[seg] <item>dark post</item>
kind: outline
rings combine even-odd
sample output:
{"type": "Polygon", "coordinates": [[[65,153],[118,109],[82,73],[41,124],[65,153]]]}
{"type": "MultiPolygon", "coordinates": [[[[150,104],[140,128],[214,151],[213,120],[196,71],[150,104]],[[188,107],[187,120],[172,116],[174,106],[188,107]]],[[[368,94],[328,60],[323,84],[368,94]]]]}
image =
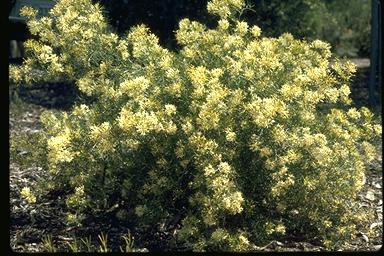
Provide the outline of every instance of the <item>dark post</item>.
{"type": "Polygon", "coordinates": [[[372,108],[376,108],[381,102],[382,71],[382,51],[381,47],[382,43],[381,20],[382,16],[381,9],[381,0],[372,0],[371,13],[372,14],[371,21],[371,56],[370,73],[369,94],[370,104],[372,108]]]}

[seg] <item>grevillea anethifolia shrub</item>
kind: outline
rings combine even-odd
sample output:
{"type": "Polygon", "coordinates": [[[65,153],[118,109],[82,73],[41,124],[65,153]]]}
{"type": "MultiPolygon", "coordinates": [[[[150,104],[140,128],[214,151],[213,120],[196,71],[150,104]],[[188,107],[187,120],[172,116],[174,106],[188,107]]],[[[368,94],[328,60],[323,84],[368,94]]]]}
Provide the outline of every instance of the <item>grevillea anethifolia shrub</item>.
{"type": "Polygon", "coordinates": [[[263,38],[257,26],[249,27],[247,23],[239,20],[237,15],[244,6],[243,0],[213,0],[208,3],[208,11],[218,17],[217,27],[208,30],[203,24],[185,19],[181,20],[176,35],[180,50],[175,52],[162,48],[157,39],[144,25],[135,26],[123,37],[116,36],[107,24],[98,5],[93,5],[90,0],[60,0],[46,18],[37,19],[34,9],[25,8],[22,13],[29,18],[28,27],[38,38],[26,42],[27,56],[22,67],[10,67],[11,83],[30,83],[36,81],[67,80],[74,81],[80,90],[95,99],[92,103],[78,103],[70,112],[47,112],[42,116],[50,177],[33,190],[24,191],[31,199],[36,194],[36,201],[49,190],[65,188],[70,192],[66,198],[69,223],[80,223],[85,213],[98,214],[112,208],[117,210],[117,217],[128,222],[144,232],[160,222],[167,225],[178,220],[181,226],[175,233],[176,238],[193,250],[249,250],[252,244],[290,232],[302,233],[310,238],[319,237],[326,246],[331,247],[349,239],[359,218],[356,196],[361,187],[365,168],[376,152],[372,142],[381,136],[381,125],[373,123],[373,115],[367,108],[357,109],[350,106],[348,82],[356,67],[349,62],[330,62],[331,55],[328,43],[318,41],[308,42],[296,40],[288,33],[276,38],[263,38]]]}

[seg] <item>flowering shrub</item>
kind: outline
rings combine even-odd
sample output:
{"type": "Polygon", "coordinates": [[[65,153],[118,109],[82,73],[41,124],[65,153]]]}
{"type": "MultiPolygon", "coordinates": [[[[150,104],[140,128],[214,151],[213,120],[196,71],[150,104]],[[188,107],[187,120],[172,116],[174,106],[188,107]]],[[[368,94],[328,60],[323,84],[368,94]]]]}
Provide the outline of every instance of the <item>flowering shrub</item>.
{"type": "Polygon", "coordinates": [[[177,238],[194,250],[249,250],[254,243],[290,232],[301,232],[310,237],[320,237],[326,246],[332,246],[352,234],[358,209],[354,207],[357,193],[361,187],[366,164],[374,158],[375,150],[371,142],[381,135],[381,126],[372,121],[373,116],[366,107],[358,110],[350,106],[348,81],[355,70],[353,63],[336,61],[331,65],[329,44],[319,41],[308,42],[296,40],[288,33],[276,38],[263,38],[257,25],[252,27],[235,17],[245,4],[242,0],[213,0],[208,3],[209,12],[218,16],[218,26],[208,30],[203,24],[185,19],[181,20],[176,35],[181,51],[172,52],[160,46],[156,37],[143,25],[135,26],[122,38],[111,32],[98,5],[91,4],[90,0],[60,0],[47,17],[36,19],[33,9],[23,8],[23,14],[29,18],[28,27],[39,39],[26,42],[28,56],[21,68],[11,67],[10,76],[14,83],[64,79],[75,81],[80,91],[95,98],[94,102],[85,104],[79,103],[69,112],[54,113],[46,112],[42,117],[45,128],[50,179],[43,181],[36,199],[49,189],[67,188],[69,192],[66,201],[69,208],[68,222],[80,223],[86,212],[97,214],[112,208],[117,209],[117,217],[132,223],[144,231],[160,223],[167,225],[179,217],[181,227],[176,233],[177,238]]]}

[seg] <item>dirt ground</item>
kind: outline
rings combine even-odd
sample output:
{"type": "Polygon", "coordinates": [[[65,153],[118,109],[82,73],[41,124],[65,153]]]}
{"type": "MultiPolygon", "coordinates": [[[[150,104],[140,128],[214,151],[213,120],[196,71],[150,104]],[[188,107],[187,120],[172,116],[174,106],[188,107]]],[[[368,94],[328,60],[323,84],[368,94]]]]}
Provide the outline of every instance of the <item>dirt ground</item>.
{"type": "MultiPolygon", "coordinates": [[[[120,234],[126,234],[129,230],[124,225],[113,223],[107,219],[91,220],[86,227],[77,229],[69,228],[63,223],[63,205],[53,196],[37,203],[32,206],[26,203],[20,196],[20,190],[25,186],[29,186],[39,178],[45,175],[45,170],[37,163],[27,168],[21,168],[17,163],[10,161],[10,205],[11,209],[10,221],[11,225],[10,232],[11,248],[18,252],[40,252],[45,250],[41,239],[49,233],[55,246],[62,250],[68,248],[67,243],[73,241],[73,236],[84,237],[91,235],[93,241],[97,241],[97,235],[102,231],[108,234],[110,248],[118,251],[118,245],[121,244],[120,234]]],[[[376,158],[371,167],[367,172],[363,189],[359,193],[360,207],[373,210],[374,218],[370,220],[370,233],[357,232],[356,238],[344,249],[350,251],[371,251],[380,249],[382,245],[383,220],[382,189],[382,154],[376,158]]],[[[16,134],[37,133],[41,132],[40,116],[44,109],[54,106],[56,102],[52,102],[52,91],[47,91],[41,99],[41,94],[29,91],[24,91],[24,96],[20,96],[27,102],[14,114],[12,107],[9,120],[10,132],[16,134]]],[[[353,60],[358,66],[358,72],[352,83],[352,99],[360,106],[368,105],[368,97],[367,82],[369,78],[369,59],[353,60]]],[[[279,241],[272,241],[268,244],[255,248],[256,251],[324,251],[323,247],[304,241],[289,238],[279,241]]],[[[142,241],[138,237],[135,242],[136,247],[151,251],[159,249],[156,244],[142,241]]],[[[169,238],[170,234],[156,234],[151,238],[159,240],[169,238]]],[[[17,157],[27,157],[30,152],[20,149],[17,157]]],[[[65,93],[61,92],[60,97],[55,101],[65,102],[65,93]]],[[[67,89],[66,93],[74,93],[67,89]]],[[[64,108],[68,106],[64,104],[64,108]]]]}

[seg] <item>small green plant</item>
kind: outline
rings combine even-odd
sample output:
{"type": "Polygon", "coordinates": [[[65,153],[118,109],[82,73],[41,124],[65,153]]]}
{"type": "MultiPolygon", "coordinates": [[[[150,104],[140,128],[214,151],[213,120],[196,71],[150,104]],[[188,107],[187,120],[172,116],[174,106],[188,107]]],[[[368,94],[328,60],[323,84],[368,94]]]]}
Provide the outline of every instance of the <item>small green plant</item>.
{"type": "MultiPolygon", "coordinates": [[[[310,42],[295,39],[288,33],[276,38],[262,38],[260,28],[239,20],[238,15],[246,4],[241,0],[213,0],[208,2],[207,10],[218,18],[217,26],[211,29],[198,22],[182,19],[175,35],[181,50],[172,52],[160,46],[156,37],[143,25],[135,26],[123,37],[117,36],[108,26],[99,6],[88,0],[60,0],[47,16],[38,20],[34,9],[24,8],[22,13],[29,18],[28,25],[31,33],[40,37],[26,42],[27,57],[22,68],[10,67],[11,80],[15,83],[57,79],[75,81],[80,91],[95,98],[93,102],[80,102],[69,111],[42,114],[49,179],[44,179],[37,195],[45,193],[44,188],[60,189],[66,187],[69,192],[65,199],[69,224],[81,225],[87,213],[97,215],[113,208],[120,220],[130,222],[143,234],[175,220],[181,226],[174,236],[188,248],[197,251],[217,250],[232,251],[248,251],[254,244],[281,237],[288,233],[298,233],[310,238],[319,238],[330,249],[347,241],[356,230],[355,225],[361,213],[356,203],[366,167],[378,151],[371,143],[381,137],[381,125],[374,121],[374,115],[366,108],[357,109],[350,106],[348,82],[355,71],[353,63],[336,60],[331,64],[330,44],[317,40],[310,42]]],[[[107,251],[107,236],[101,234],[99,251],[107,251]]]]}
{"type": "Polygon", "coordinates": [[[52,236],[50,235],[45,235],[42,239],[43,246],[47,252],[57,252],[57,249],[54,244],[52,240],[52,236]]]}
{"type": "Polygon", "coordinates": [[[67,244],[71,252],[78,252],[82,251],[80,249],[80,244],[79,246],[78,241],[75,237],[74,240],[70,242],[67,242],[67,244]]]}
{"type": "Polygon", "coordinates": [[[134,236],[133,238],[129,232],[127,235],[123,235],[122,238],[124,241],[125,245],[124,250],[120,245],[120,251],[123,252],[133,252],[134,250],[134,236]]]}
{"type": "MultiPolygon", "coordinates": [[[[98,245],[97,249],[92,243],[91,236],[83,238],[77,239],[79,238],[74,237],[72,241],[66,242],[69,251],[72,252],[112,252],[112,250],[108,244],[108,235],[102,232],[98,236],[98,245]]],[[[136,250],[134,247],[134,237],[130,233],[120,236],[123,242],[123,246],[119,246],[121,252],[135,252],[136,250]]],[[[52,235],[47,235],[43,237],[42,242],[44,247],[47,252],[56,252],[59,250],[55,246],[52,240],[52,235]]]]}
{"type": "Polygon", "coordinates": [[[107,252],[109,251],[108,246],[108,238],[107,234],[101,233],[102,234],[98,235],[99,241],[100,241],[99,252],[107,252]]]}
{"type": "Polygon", "coordinates": [[[87,252],[91,252],[92,250],[91,236],[85,238],[81,238],[81,242],[83,243],[85,247],[87,252]]]}

